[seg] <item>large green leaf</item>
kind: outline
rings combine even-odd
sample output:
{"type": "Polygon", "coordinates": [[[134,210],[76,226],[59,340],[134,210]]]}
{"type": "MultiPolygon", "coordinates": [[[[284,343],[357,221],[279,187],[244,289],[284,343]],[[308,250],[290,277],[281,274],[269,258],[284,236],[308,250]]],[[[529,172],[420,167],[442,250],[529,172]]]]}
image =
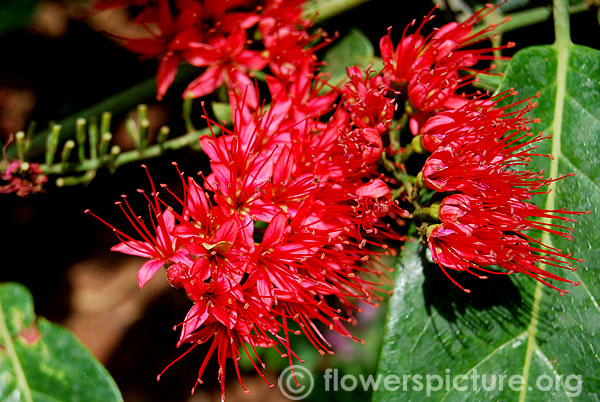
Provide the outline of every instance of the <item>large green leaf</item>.
{"type": "Polygon", "coordinates": [[[365,68],[370,64],[374,64],[377,62],[374,57],[374,49],[369,39],[360,30],[353,28],[349,33],[336,43],[324,56],[325,65],[322,71],[330,73],[329,81],[333,84],[336,85],[343,81],[347,76],[346,68],[355,65],[365,68]]]}
{"type": "Polygon", "coordinates": [[[46,401],[50,402],[63,401],[80,401],[84,402],[101,401],[121,401],[122,397],[115,383],[106,370],[76,338],[67,330],[42,318],[35,318],[32,296],[24,286],[14,283],[0,284],[0,401],[46,401]]]}
{"type": "MultiPolygon", "coordinates": [[[[568,288],[570,294],[564,296],[523,275],[498,276],[482,281],[455,275],[459,282],[472,290],[471,296],[452,286],[436,266],[427,261],[421,245],[409,242],[399,263],[394,295],[391,300],[379,370],[379,374],[414,375],[431,375],[442,375],[443,389],[431,390],[430,400],[560,401],[565,400],[598,401],[600,397],[600,310],[597,301],[600,296],[600,276],[598,272],[600,233],[596,225],[600,202],[600,51],[570,44],[564,22],[555,45],[528,48],[516,53],[506,73],[503,88],[513,87],[519,91],[518,99],[526,99],[540,91],[539,105],[532,114],[543,121],[533,129],[554,134],[539,149],[540,153],[553,153],[554,159],[538,158],[532,162],[533,169],[544,169],[548,175],[556,178],[574,171],[576,175],[554,183],[549,194],[535,201],[546,209],[590,210],[592,214],[581,216],[574,228],[574,242],[543,236],[545,242],[573,252],[576,257],[585,259],[576,272],[559,272],[570,280],[581,281],[581,286],[568,288]],[[456,383],[468,387],[464,392],[451,386],[457,375],[474,375],[496,375],[497,385],[488,391],[482,387],[482,377],[474,386],[472,378],[456,383]],[[515,375],[522,376],[525,386],[509,388],[508,377],[515,375]],[[503,390],[499,389],[500,375],[506,375],[503,390]],[[551,383],[552,389],[545,391],[551,383]]],[[[397,391],[380,389],[374,395],[374,401],[426,400],[426,388],[416,390],[411,380],[397,391]]]]}

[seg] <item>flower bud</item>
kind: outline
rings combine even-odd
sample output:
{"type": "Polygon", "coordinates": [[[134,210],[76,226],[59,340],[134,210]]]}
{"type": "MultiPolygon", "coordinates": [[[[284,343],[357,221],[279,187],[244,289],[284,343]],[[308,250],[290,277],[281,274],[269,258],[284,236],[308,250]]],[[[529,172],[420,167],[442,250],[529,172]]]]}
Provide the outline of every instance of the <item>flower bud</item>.
{"type": "Polygon", "coordinates": [[[170,266],[167,270],[167,279],[170,285],[175,288],[183,288],[183,282],[187,275],[187,267],[183,264],[177,263],[170,266]]]}

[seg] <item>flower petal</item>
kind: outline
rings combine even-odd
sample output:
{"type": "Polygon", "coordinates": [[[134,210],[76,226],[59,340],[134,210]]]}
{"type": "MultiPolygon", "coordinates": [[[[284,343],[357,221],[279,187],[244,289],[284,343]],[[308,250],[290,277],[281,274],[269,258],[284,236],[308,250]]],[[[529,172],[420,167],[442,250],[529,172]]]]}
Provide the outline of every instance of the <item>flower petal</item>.
{"type": "Polygon", "coordinates": [[[154,275],[164,264],[164,262],[160,260],[154,259],[148,261],[142,265],[137,274],[138,284],[141,289],[154,275]]]}
{"type": "Polygon", "coordinates": [[[114,251],[129,255],[138,256],[148,258],[155,258],[157,254],[154,249],[150,244],[144,242],[138,241],[126,241],[116,245],[111,248],[111,251],[114,251]]]}
{"type": "Polygon", "coordinates": [[[187,314],[184,320],[180,336],[180,341],[184,340],[203,324],[209,316],[206,303],[196,302],[192,307],[187,314]]]}
{"type": "Polygon", "coordinates": [[[190,83],[183,94],[184,98],[191,95],[195,98],[197,98],[211,93],[221,85],[223,81],[222,72],[222,68],[219,66],[213,66],[208,68],[197,78],[190,83]]]}

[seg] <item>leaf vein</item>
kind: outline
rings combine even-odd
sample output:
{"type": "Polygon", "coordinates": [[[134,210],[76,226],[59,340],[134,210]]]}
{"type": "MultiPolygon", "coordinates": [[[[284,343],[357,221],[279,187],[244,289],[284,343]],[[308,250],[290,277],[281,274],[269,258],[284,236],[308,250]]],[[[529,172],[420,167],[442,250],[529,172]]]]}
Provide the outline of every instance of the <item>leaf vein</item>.
{"type": "MultiPolygon", "coordinates": [[[[553,121],[552,125],[553,129],[551,152],[556,157],[550,161],[550,177],[558,177],[558,166],[561,153],[561,140],[568,65],[570,51],[569,24],[569,16],[566,6],[567,0],[554,0],[553,5],[556,39],[554,46],[557,61],[556,68],[556,89],[553,121]]],[[[535,288],[534,299],[531,311],[531,319],[527,331],[529,335],[525,356],[522,375],[525,380],[524,384],[528,384],[531,367],[530,367],[533,351],[537,346],[535,337],[538,327],[538,313],[543,295],[542,283],[538,281],[535,288]]],[[[544,210],[555,210],[556,180],[549,184],[549,192],[547,196],[544,210]]],[[[548,232],[543,232],[541,241],[552,248],[552,242],[548,232]]],[[[527,395],[527,387],[523,387],[519,395],[519,402],[524,402],[527,395]]],[[[550,223],[550,218],[544,218],[545,223],[550,223]]]]}
{"type": "Polygon", "coordinates": [[[559,155],[561,157],[566,161],[567,161],[572,168],[581,174],[581,176],[582,176],[589,181],[592,186],[600,193],[600,185],[599,185],[595,182],[584,172],[572,161],[561,152],[559,155]]]}
{"type": "Polygon", "coordinates": [[[574,96],[570,95],[567,93],[564,97],[572,101],[577,104],[577,105],[581,110],[586,112],[593,120],[600,123],[600,119],[595,116],[591,111],[578,100],[574,96]]]}
{"type": "MultiPolygon", "coordinates": [[[[494,355],[508,345],[518,340],[522,340],[528,335],[527,331],[524,331],[511,338],[502,344],[497,347],[489,353],[483,358],[462,375],[466,376],[470,373],[488,360],[494,355]]],[[[445,392],[440,402],[444,401],[447,396],[449,395],[452,390],[445,392]]]]}
{"type": "MultiPolygon", "coordinates": [[[[558,379],[559,383],[563,386],[560,388],[564,390],[564,384],[563,377],[559,375],[559,374],[555,367],[552,363],[550,359],[545,355],[539,346],[536,349],[536,353],[538,356],[547,367],[551,370],[555,377],[555,379],[558,379]]],[[[565,396],[567,397],[569,401],[572,401],[572,398],[565,392],[565,396]]]]}
{"type": "Polygon", "coordinates": [[[434,317],[430,316],[423,328],[423,329],[417,336],[410,350],[410,352],[413,352],[417,344],[424,334],[429,326],[433,319],[433,318],[434,317]]]}

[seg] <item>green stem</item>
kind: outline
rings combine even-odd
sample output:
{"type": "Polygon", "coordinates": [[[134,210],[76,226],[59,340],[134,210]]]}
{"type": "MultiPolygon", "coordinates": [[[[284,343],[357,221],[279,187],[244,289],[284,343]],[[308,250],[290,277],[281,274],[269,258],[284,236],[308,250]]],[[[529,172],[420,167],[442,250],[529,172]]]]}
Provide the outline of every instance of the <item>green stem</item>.
{"type": "Polygon", "coordinates": [[[413,148],[411,144],[409,144],[405,147],[404,152],[396,154],[395,162],[399,164],[407,162],[410,158],[415,153],[413,148]]]}
{"type": "Polygon", "coordinates": [[[559,61],[563,49],[568,56],[568,47],[571,43],[570,36],[570,17],[568,5],[568,0],[555,0],[553,1],[555,36],[556,34],[555,45],[559,51],[559,61]]]}
{"type": "MultiPolygon", "coordinates": [[[[126,112],[145,100],[152,99],[156,92],[156,85],[155,78],[153,77],[116,94],[90,107],[76,113],[61,120],[57,124],[61,125],[64,139],[69,139],[74,137],[76,123],[79,118],[84,118],[90,121],[93,116],[99,116],[106,111],[111,111],[113,115],[117,115],[126,112]]],[[[30,157],[35,155],[37,150],[44,146],[44,142],[49,130],[45,130],[36,134],[31,144],[30,157]]],[[[194,77],[198,73],[197,69],[191,66],[182,66],[176,78],[176,83],[188,80],[194,77]]],[[[7,149],[7,155],[11,157],[16,157],[16,147],[12,146],[7,149]]]]}
{"type": "Polygon", "coordinates": [[[191,96],[186,96],[183,101],[182,116],[183,117],[186,129],[189,132],[195,131],[194,124],[193,126],[192,119],[192,109],[194,98],[191,96]]]}
{"type": "Polygon", "coordinates": [[[406,189],[406,197],[409,202],[413,203],[414,199],[414,191],[415,185],[414,187],[412,183],[408,174],[405,169],[401,168],[395,172],[395,178],[401,182],[403,187],[406,189]]]}
{"type": "Polygon", "coordinates": [[[421,208],[415,209],[414,213],[413,211],[413,216],[421,218],[430,217],[430,208],[428,207],[423,207],[421,208]]]}
{"type": "MultiPolygon", "coordinates": [[[[509,14],[510,20],[507,22],[498,26],[495,32],[503,33],[511,31],[546,21],[552,14],[552,7],[548,6],[543,6],[509,14]]],[[[567,6],[568,13],[573,14],[590,10],[588,5],[585,1],[571,6],[567,6]]]]}
{"type": "MultiPolygon", "coordinates": [[[[122,153],[112,159],[110,155],[106,155],[102,158],[85,160],[79,163],[72,164],[65,167],[63,164],[43,165],[40,166],[45,174],[58,174],[84,172],[95,170],[108,165],[113,169],[123,165],[160,156],[166,151],[176,150],[190,146],[193,147],[198,143],[198,137],[211,131],[207,128],[201,130],[191,132],[179,137],[168,140],[161,144],[157,144],[146,148],[142,150],[136,149],[122,153]]],[[[211,130],[216,134],[221,130],[215,126],[211,130]]]]}
{"type": "Polygon", "coordinates": [[[340,14],[350,9],[367,2],[369,0],[312,0],[307,3],[304,8],[303,17],[309,19],[314,18],[314,22],[318,23],[340,14]]]}

